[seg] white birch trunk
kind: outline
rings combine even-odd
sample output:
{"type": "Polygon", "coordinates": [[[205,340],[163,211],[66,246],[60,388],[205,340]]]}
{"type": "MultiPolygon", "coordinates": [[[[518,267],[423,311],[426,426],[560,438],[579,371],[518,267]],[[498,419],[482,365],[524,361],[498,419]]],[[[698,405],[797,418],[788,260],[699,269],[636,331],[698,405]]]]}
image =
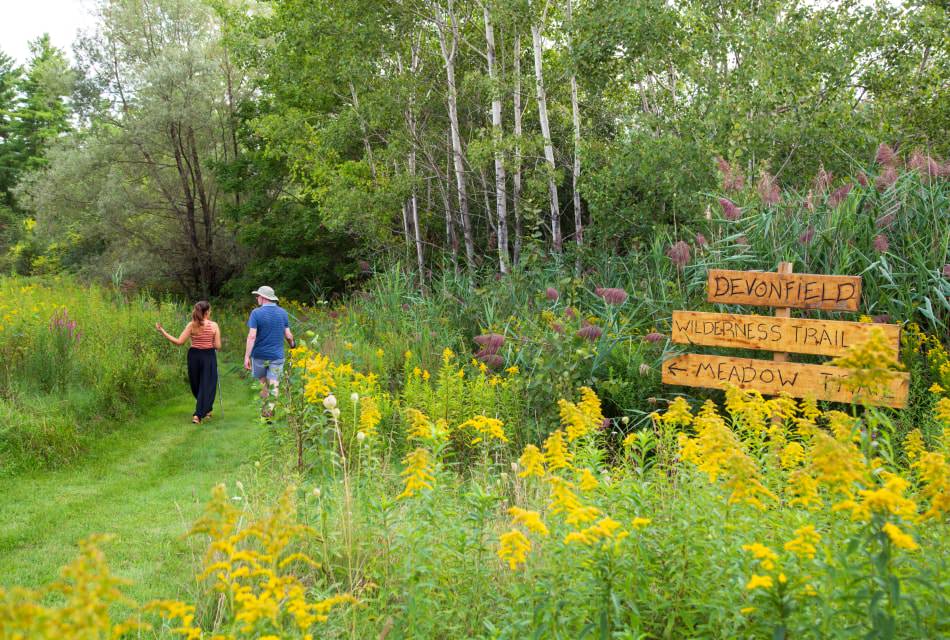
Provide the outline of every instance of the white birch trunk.
{"type": "Polygon", "coordinates": [[[455,58],[458,51],[459,37],[453,2],[449,0],[447,13],[443,15],[441,10],[437,8],[435,17],[440,48],[445,66],[448,92],[447,97],[454,166],[467,265],[470,269],[475,267],[474,241],[469,212],[469,206],[464,168],[464,156],[460,134],[457,101],[457,88],[455,74],[455,58]]]}
{"type": "MultiPolygon", "coordinates": [[[[578,92],[576,75],[572,66],[570,78],[573,128],[574,149],[572,185],[575,232],[575,241],[578,248],[583,247],[583,226],[580,195],[578,188],[578,183],[581,170],[580,152],[581,140],[578,92]]],[[[572,0],[566,0],[566,15],[570,37],[569,46],[573,54],[573,36],[570,31],[573,27],[572,20],[572,0]]]]}
{"type": "Polygon", "coordinates": [[[557,188],[555,177],[556,168],[547,109],[546,98],[543,82],[542,49],[540,25],[535,24],[531,26],[532,32],[537,99],[539,112],[539,117],[544,143],[544,152],[549,174],[548,182],[550,205],[550,218],[552,238],[552,247],[555,252],[560,252],[562,248],[562,240],[559,217],[559,208],[557,188]]]}
{"type": "Polygon", "coordinates": [[[489,76],[492,87],[492,135],[494,150],[496,205],[497,247],[500,272],[504,274],[509,272],[506,172],[504,165],[504,156],[501,144],[503,135],[501,94],[496,69],[496,56],[494,32],[487,2],[483,7],[487,49],[487,59],[489,76]]]}
{"type": "Polygon", "coordinates": [[[514,146],[514,167],[512,205],[514,219],[515,235],[513,246],[513,265],[519,265],[523,236],[520,206],[522,187],[521,139],[522,134],[521,55],[521,36],[516,33],[514,40],[514,83],[513,96],[515,145],[514,146]]]}

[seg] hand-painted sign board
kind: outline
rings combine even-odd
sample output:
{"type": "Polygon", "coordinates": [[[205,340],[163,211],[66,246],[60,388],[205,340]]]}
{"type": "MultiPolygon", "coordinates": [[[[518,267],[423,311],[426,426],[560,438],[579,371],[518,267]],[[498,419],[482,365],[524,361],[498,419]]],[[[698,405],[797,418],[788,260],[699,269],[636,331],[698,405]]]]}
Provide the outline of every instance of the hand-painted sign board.
{"type": "Polygon", "coordinates": [[[679,344],[750,349],[832,356],[836,357],[844,354],[850,346],[866,341],[875,329],[883,331],[896,357],[899,351],[901,328],[896,325],[764,316],[714,313],[687,311],[674,311],[672,317],[672,341],[679,344]]]}
{"type": "Polygon", "coordinates": [[[906,405],[909,389],[909,374],[894,372],[884,393],[851,388],[844,383],[849,373],[846,369],[825,365],[788,363],[788,353],[841,356],[852,346],[866,341],[874,331],[882,331],[896,358],[899,351],[901,329],[897,325],[791,318],[791,308],[858,311],[861,292],[861,277],[855,276],[793,274],[791,263],[782,262],[777,272],[709,270],[707,284],[707,301],[717,303],[774,307],[774,316],[746,315],[675,310],[672,319],[672,341],[679,344],[764,350],[774,352],[772,361],[715,355],[685,354],[668,359],[663,364],[662,379],[665,384],[724,389],[731,386],[768,395],[787,394],[794,397],[840,402],[856,402],[900,408],[906,405]]]}
{"type": "Polygon", "coordinates": [[[708,274],[707,285],[707,298],[708,302],[781,308],[796,308],[844,311],[858,311],[861,294],[861,276],[820,275],[710,269],[708,274]]]}
{"type": "Polygon", "coordinates": [[[812,397],[818,400],[841,402],[863,401],[868,404],[883,405],[899,408],[906,405],[909,386],[909,373],[896,373],[890,381],[886,392],[881,395],[865,395],[861,389],[849,389],[843,383],[848,374],[847,370],[824,365],[805,364],[702,354],[683,354],[666,360],[663,364],[662,379],[664,383],[694,387],[726,389],[729,385],[746,390],[755,390],[766,395],[777,395],[784,393],[797,398],[812,397]]]}

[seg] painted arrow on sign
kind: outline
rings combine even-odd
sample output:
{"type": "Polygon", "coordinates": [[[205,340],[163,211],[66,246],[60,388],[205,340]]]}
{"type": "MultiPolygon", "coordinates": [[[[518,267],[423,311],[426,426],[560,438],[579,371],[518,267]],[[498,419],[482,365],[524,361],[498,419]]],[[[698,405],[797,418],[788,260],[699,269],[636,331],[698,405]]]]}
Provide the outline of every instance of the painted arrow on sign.
{"type": "Polygon", "coordinates": [[[837,367],[701,354],[683,354],[664,361],[662,379],[663,383],[694,387],[724,389],[731,386],[746,390],[756,390],[765,395],[777,395],[784,393],[797,398],[812,397],[818,400],[840,402],[856,402],[900,408],[906,406],[910,377],[908,373],[895,372],[884,394],[880,395],[862,394],[861,390],[851,390],[842,384],[849,372],[837,367]]]}

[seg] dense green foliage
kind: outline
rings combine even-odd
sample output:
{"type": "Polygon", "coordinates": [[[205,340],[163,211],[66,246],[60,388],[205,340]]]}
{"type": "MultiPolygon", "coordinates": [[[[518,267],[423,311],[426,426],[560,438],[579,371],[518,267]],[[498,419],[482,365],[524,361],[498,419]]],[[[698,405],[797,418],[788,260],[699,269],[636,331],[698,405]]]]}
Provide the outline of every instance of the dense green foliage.
{"type": "Polygon", "coordinates": [[[297,298],[329,295],[359,281],[368,264],[411,263],[420,276],[465,266],[504,272],[524,256],[569,250],[584,268],[605,249],[636,261],[636,248],[701,219],[721,178],[747,195],[772,182],[804,194],[823,174],[846,175],[867,169],[880,142],[897,146],[901,159],[928,179],[947,174],[948,81],[947,10],[943,3],[685,2],[590,0],[477,2],[462,0],[380,4],[364,0],[235,2],[101,0],[99,28],[77,42],[77,78],[67,104],[62,100],[67,74],[60,55],[42,40],[24,73],[0,63],[0,131],[21,131],[0,141],[0,155],[27,149],[32,160],[4,172],[4,193],[16,186],[16,207],[39,220],[12,257],[22,273],[65,269],[195,295],[236,294],[262,278],[297,298]],[[77,130],[60,136],[68,104],[77,130]]]}
{"type": "Polygon", "coordinates": [[[181,360],[154,331],[154,323],[161,319],[173,327],[184,321],[184,311],[172,304],[160,304],[147,296],[134,295],[128,299],[115,290],[79,286],[73,279],[56,278],[45,280],[6,278],[0,280],[0,353],[5,364],[0,381],[0,412],[3,418],[0,428],[0,474],[38,467],[59,467],[73,461],[94,439],[112,430],[115,424],[166,389],[170,383],[180,381],[181,360]]]}

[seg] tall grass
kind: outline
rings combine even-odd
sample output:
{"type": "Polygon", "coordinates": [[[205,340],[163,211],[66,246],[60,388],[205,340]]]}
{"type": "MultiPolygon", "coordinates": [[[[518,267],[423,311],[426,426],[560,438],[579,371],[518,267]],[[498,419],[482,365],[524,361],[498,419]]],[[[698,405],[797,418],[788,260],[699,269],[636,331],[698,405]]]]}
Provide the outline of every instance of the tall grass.
{"type": "Polygon", "coordinates": [[[160,319],[173,328],[184,316],[183,309],[170,302],[163,303],[142,294],[128,298],[118,292],[94,286],[84,286],[69,278],[27,279],[13,277],[0,279],[0,356],[4,364],[0,372],[0,472],[61,465],[73,461],[94,438],[166,388],[180,370],[180,355],[154,332],[154,323],[160,319]]]}

